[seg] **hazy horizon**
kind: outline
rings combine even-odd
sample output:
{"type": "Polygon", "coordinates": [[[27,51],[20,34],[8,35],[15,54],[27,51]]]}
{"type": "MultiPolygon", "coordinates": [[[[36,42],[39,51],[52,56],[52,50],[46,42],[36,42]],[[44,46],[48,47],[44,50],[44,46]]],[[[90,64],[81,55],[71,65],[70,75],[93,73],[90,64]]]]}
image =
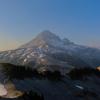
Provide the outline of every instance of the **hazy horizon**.
{"type": "Polygon", "coordinates": [[[16,48],[25,43],[26,43],[35,37],[39,33],[44,30],[49,30],[54,33],[61,37],[65,37],[74,42],[78,44],[95,47],[100,48],[100,27],[99,29],[100,23],[100,1],[88,0],[82,0],[84,1],[76,0],[77,1],[71,0],[62,0],[64,1],[58,0],[36,0],[38,1],[32,0],[9,0],[11,1],[5,0],[1,0],[0,3],[0,47],[0,51],[8,50],[16,48]]]}

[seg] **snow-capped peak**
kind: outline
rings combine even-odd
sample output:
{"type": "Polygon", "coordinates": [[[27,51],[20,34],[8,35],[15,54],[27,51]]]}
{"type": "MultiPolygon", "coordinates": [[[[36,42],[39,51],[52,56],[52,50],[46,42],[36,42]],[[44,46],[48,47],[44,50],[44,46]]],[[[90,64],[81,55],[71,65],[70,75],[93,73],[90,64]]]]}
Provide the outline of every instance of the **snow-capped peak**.
{"type": "Polygon", "coordinates": [[[39,34],[39,35],[35,38],[26,44],[20,47],[22,48],[26,48],[37,47],[41,47],[39,46],[44,47],[48,45],[54,47],[63,47],[63,46],[68,44],[72,44],[72,42],[70,42],[67,38],[66,41],[61,39],[60,37],[49,31],[44,31],[40,33],[39,34]]]}
{"type": "Polygon", "coordinates": [[[8,62],[16,64],[28,64],[33,67],[34,64],[40,64],[40,63],[49,65],[54,64],[52,65],[57,65],[62,66],[62,70],[63,68],[64,67],[69,68],[67,67],[73,68],[73,66],[78,67],[90,66],[95,67],[100,65],[100,50],[91,48],[88,47],[75,44],[69,40],[68,39],[64,39],[64,40],[60,38],[60,37],[49,31],[44,31],[40,33],[39,34],[36,38],[35,38],[26,44],[15,50],[10,51],[0,52],[0,61],[3,62],[8,62]]]}
{"type": "Polygon", "coordinates": [[[53,38],[60,39],[57,35],[48,30],[46,30],[41,32],[40,32],[36,38],[50,38],[48,39],[53,38]]]}

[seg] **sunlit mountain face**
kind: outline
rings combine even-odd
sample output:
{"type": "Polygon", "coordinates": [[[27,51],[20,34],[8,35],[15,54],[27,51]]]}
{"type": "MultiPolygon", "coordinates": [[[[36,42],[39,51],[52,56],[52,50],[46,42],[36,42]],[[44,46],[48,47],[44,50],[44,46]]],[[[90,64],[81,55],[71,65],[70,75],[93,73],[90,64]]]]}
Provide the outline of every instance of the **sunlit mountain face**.
{"type": "Polygon", "coordinates": [[[69,39],[62,39],[53,33],[49,31],[43,31],[35,38],[29,42],[25,44],[14,50],[4,51],[5,52],[0,52],[0,100],[6,100],[12,99],[12,100],[16,99],[21,100],[99,100],[100,98],[100,72],[99,68],[100,64],[100,50],[95,48],[91,48],[86,46],[79,45],[70,41],[69,39]]]}

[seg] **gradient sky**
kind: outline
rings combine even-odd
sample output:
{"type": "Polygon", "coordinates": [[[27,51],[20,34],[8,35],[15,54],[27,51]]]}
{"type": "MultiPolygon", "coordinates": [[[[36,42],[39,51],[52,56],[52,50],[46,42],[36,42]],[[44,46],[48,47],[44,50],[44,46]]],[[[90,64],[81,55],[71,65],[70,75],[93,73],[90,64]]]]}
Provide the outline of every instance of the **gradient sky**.
{"type": "Polygon", "coordinates": [[[40,32],[44,30],[49,30],[55,33],[60,36],[69,38],[72,41],[79,44],[88,45],[93,46],[100,47],[100,0],[0,0],[0,51],[2,50],[6,50],[15,48],[29,41],[33,38],[40,32]]]}

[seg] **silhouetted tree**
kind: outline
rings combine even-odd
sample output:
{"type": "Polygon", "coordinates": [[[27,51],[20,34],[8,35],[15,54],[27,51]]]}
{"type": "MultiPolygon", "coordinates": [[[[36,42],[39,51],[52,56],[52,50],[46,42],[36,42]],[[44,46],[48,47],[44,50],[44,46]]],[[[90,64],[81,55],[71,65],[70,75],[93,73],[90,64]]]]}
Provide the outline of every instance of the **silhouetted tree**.
{"type": "Polygon", "coordinates": [[[86,79],[86,76],[95,75],[98,77],[100,77],[100,72],[98,70],[91,68],[87,67],[85,68],[81,68],[79,69],[75,68],[70,71],[67,75],[68,75],[73,79],[83,80],[86,79]]]}

